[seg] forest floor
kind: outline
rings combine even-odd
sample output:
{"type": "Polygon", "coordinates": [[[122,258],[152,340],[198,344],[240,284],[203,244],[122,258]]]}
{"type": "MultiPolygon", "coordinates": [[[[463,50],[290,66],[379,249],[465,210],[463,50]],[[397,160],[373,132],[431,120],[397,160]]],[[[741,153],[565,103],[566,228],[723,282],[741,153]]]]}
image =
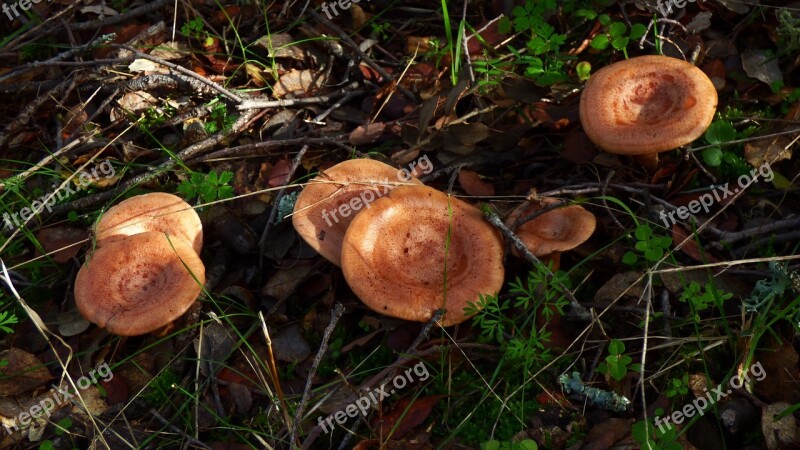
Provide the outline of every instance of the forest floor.
{"type": "MultiPolygon", "coordinates": [[[[135,0],[5,0],[0,15],[0,216],[0,448],[56,449],[198,448],[585,449],[800,449],[800,261],[800,160],[793,156],[800,130],[800,1],[554,0],[255,2],[135,0]],[[453,256],[451,275],[462,282],[492,278],[488,272],[459,278],[462,267],[492,257],[503,265],[499,292],[475,292],[463,323],[442,327],[436,322],[460,312],[424,310],[421,322],[391,317],[367,307],[349,285],[352,276],[321,256],[293,227],[292,210],[300,192],[338,163],[357,158],[374,159],[484,212],[484,226],[506,242],[501,255],[482,245],[465,250],[457,233],[412,250],[420,267],[391,262],[367,267],[368,274],[389,271],[386,287],[426,270],[444,271],[444,292],[458,288],[437,256],[453,256]],[[75,303],[76,276],[97,250],[94,230],[105,211],[125,199],[150,192],[171,192],[190,204],[201,218],[204,280],[195,279],[200,296],[169,328],[138,336],[117,336],[83,318],[75,303]],[[660,54],[692,63],[710,80],[718,96],[711,124],[691,142],[649,159],[606,153],[580,122],[583,87],[601,68],[640,56],[660,54]],[[536,208],[549,199],[590,212],[596,222],[589,240],[544,262],[511,249],[520,224],[507,219],[515,208],[536,208]]],[[[380,301],[395,302],[402,294],[387,287],[380,301]]],[[[354,212],[339,204],[340,217],[354,212]]],[[[586,112],[584,122],[603,113],[586,112]]]]}

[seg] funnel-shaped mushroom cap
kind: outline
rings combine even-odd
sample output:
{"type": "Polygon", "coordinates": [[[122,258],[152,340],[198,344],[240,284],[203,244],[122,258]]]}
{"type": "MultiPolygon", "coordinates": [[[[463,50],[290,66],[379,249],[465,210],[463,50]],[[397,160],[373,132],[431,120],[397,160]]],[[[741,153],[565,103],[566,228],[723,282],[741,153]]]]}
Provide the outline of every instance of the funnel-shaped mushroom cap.
{"type": "Polygon", "coordinates": [[[296,201],[292,218],[293,225],[298,234],[315,250],[337,266],[341,266],[341,254],[342,242],[346,231],[354,217],[361,211],[371,208],[372,202],[387,194],[400,183],[423,184],[414,177],[409,178],[401,171],[378,161],[367,159],[355,159],[342,162],[326,170],[302,190],[296,201]]]}
{"type": "MultiPolygon", "coordinates": [[[[540,257],[557,252],[561,252],[573,249],[590,238],[596,228],[596,219],[594,215],[579,205],[570,205],[546,212],[521,225],[515,232],[520,239],[535,256],[540,257]]],[[[516,209],[511,214],[505,222],[511,227],[519,219],[536,211],[541,208],[559,201],[553,198],[544,198],[539,202],[533,202],[516,209]]]]}
{"type": "Polygon", "coordinates": [[[187,242],[175,236],[168,236],[159,232],[145,232],[106,244],[93,253],[90,260],[81,267],[76,279],[74,290],[77,307],[83,317],[114,334],[128,336],[145,334],[168,324],[186,312],[199,295],[205,279],[204,265],[197,254],[187,242]]]}
{"type": "Polygon", "coordinates": [[[137,234],[149,231],[156,231],[178,237],[190,243],[197,254],[202,250],[203,238],[202,225],[199,216],[191,206],[179,197],[167,193],[155,192],[132,197],[121,202],[105,212],[95,227],[98,247],[137,234]]]}
{"type": "Polygon", "coordinates": [[[407,320],[425,322],[431,318],[435,310],[445,307],[446,313],[441,322],[443,326],[456,324],[468,319],[463,310],[469,302],[478,302],[480,293],[494,295],[501,289],[504,280],[503,247],[501,238],[497,231],[483,219],[481,211],[467,203],[425,186],[405,186],[398,188],[373,203],[371,208],[360,213],[352,222],[346,233],[342,251],[342,269],[348,284],[362,301],[376,312],[407,320]],[[445,267],[447,284],[445,302],[445,267]]]}
{"type": "Polygon", "coordinates": [[[592,74],[586,84],[580,100],[580,118],[584,131],[595,144],[611,153],[630,155],[650,154],[674,149],[693,141],[703,134],[712,121],[718,102],[717,93],[712,82],[700,69],[689,63],[678,59],[662,56],[641,56],[614,63],[592,74]]]}

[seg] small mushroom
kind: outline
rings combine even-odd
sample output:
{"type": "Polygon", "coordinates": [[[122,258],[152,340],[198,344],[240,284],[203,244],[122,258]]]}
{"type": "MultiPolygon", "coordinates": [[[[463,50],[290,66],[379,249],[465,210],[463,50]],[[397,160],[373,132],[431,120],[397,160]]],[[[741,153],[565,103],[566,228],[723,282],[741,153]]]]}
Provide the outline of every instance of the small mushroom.
{"type": "Polygon", "coordinates": [[[197,298],[205,281],[205,270],[202,261],[189,243],[178,237],[152,231],[142,233],[107,243],[94,251],[90,260],[81,267],[76,278],[74,289],[76,305],[82,316],[113,334],[127,336],[146,334],[169,324],[187,311],[197,298]]]}
{"type": "Polygon", "coordinates": [[[202,250],[203,240],[202,224],[198,215],[193,208],[179,197],[167,193],[155,192],[132,197],[123,201],[106,211],[95,226],[95,231],[98,247],[120,240],[132,235],[150,231],[156,231],[178,237],[190,243],[197,254],[202,250]]]}
{"type": "Polygon", "coordinates": [[[584,131],[594,143],[609,153],[628,155],[650,155],[674,149],[692,142],[704,133],[712,121],[718,102],[717,92],[712,82],[699,68],[685,61],[665,56],[652,55],[631,58],[609,65],[592,74],[585,86],[580,101],[580,118],[584,131]]]}
{"type": "MultiPolygon", "coordinates": [[[[506,220],[507,224],[534,255],[546,262],[552,261],[554,271],[559,265],[561,252],[573,249],[587,240],[594,232],[596,225],[596,219],[594,215],[579,205],[571,205],[551,210],[540,215],[520,225],[514,230],[516,222],[542,208],[559,202],[558,199],[546,197],[523,205],[514,210],[506,220]]],[[[518,256],[515,248],[513,253],[518,256]]]]}
{"type": "Polygon", "coordinates": [[[421,186],[402,186],[392,191],[355,217],[346,232],[342,249],[342,268],[346,280],[354,292],[368,307],[377,312],[400,319],[424,322],[430,320],[436,309],[444,308],[446,313],[440,323],[444,326],[454,325],[470,318],[464,311],[468,302],[478,302],[480,293],[494,295],[501,289],[504,279],[503,252],[502,240],[498,232],[484,220],[480,210],[462,201],[429,187],[421,186]]]}
{"type": "Polygon", "coordinates": [[[370,209],[374,201],[387,194],[401,183],[422,184],[418,179],[406,175],[401,171],[386,164],[371,159],[353,159],[337,164],[324,171],[304,188],[297,199],[292,217],[293,226],[299,235],[315,250],[337,266],[341,266],[341,251],[344,235],[353,218],[363,209],[370,209]]]}

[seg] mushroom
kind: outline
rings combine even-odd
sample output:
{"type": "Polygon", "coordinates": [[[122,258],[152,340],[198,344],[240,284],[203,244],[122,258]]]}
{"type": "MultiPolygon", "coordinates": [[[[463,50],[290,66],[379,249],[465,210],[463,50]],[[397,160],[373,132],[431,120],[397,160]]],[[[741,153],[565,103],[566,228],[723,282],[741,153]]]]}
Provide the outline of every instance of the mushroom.
{"type": "Polygon", "coordinates": [[[424,322],[429,320],[437,309],[444,308],[446,313],[440,323],[444,326],[457,324],[469,318],[464,309],[468,302],[477,302],[480,294],[496,294],[501,288],[504,280],[503,245],[499,233],[484,220],[480,210],[462,201],[429,187],[421,186],[404,186],[396,188],[353,219],[345,235],[341,255],[342,268],[346,280],[356,295],[372,310],[390,316],[407,320],[424,322]]]}
{"type": "Polygon", "coordinates": [[[628,155],[650,155],[674,149],[689,143],[701,136],[711,123],[716,110],[718,99],[716,90],[712,82],[699,68],[685,61],[665,56],[650,55],[631,58],[609,65],[592,74],[585,86],[580,99],[580,119],[585,133],[597,145],[609,153],[628,155]]]}
{"type": "Polygon", "coordinates": [[[337,266],[341,266],[341,251],[344,235],[353,218],[363,209],[370,209],[373,202],[389,192],[403,182],[422,185],[420,181],[386,164],[371,159],[355,159],[342,162],[324,171],[304,188],[297,199],[292,217],[293,226],[299,235],[315,250],[337,266]]]}
{"type": "Polygon", "coordinates": [[[123,201],[106,211],[95,226],[95,231],[98,247],[120,240],[132,235],[150,231],[156,231],[169,234],[180,238],[190,243],[197,255],[202,250],[203,240],[202,224],[198,215],[193,208],[179,197],[167,193],[155,192],[132,197],[123,201]]]}
{"type": "Polygon", "coordinates": [[[151,231],[108,242],[94,251],[90,260],[81,267],[76,278],[74,289],[76,305],[82,316],[113,334],[127,336],[146,334],[169,324],[187,311],[197,298],[205,281],[204,265],[190,244],[179,237],[151,231]]]}
{"type": "MultiPolygon", "coordinates": [[[[506,224],[512,229],[532,254],[546,262],[553,262],[553,271],[559,267],[561,252],[573,249],[587,240],[594,232],[596,225],[596,219],[594,215],[579,205],[571,205],[548,211],[522,224],[514,231],[514,226],[518,220],[542,208],[560,202],[554,198],[544,197],[536,201],[525,204],[513,211],[506,220],[506,224]]],[[[514,248],[513,253],[519,257],[518,252],[514,248]]]]}

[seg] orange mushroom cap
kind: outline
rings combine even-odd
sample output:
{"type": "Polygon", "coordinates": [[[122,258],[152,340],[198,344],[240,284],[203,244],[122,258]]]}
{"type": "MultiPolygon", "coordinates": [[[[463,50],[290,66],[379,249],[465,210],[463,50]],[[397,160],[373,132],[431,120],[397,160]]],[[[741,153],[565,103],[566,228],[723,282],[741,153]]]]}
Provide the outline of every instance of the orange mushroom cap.
{"type": "MultiPolygon", "coordinates": [[[[596,228],[596,219],[594,215],[579,205],[570,205],[546,212],[524,223],[516,229],[515,233],[525,245],[535,256],[540,257],[573,249],[590,238],[596,228]]],[[[541,208],[559,202],[554,198],[543,198],[538,202],[532,202],[515,209],[506,220],[506,224],[511,227],[521,218],[532,213],[541,208]]]]}
{"type": "Polygon", "coordinates": [[[407,320],[424,322],[430,320],[435,310],[445,307],[446,313],[441,322],[442,326],[457,324],[470,317],[463,312],[468,302],[477,302],[480,294],[496,294],[501,288],[504,280],[503,245],[499,233],[484,220],[480,210],[462,201],[429,187],[421,186],[403,186],[392,191],[354,218],[347,230],[342,249],[342,269],[347,282],[359,298],[370,308],[379,313],[407,320]]]}
{"type": "Polygon", "coordinates": [[[693,141],[703,134],[712,121],[718,102],[717,92],[712,82],[700,69],[685,61],[669,57],[652,55],[632,58],[609,65],[592,74],[586,84],[580,99],[580,117],[583,128],[588,137],[597,145],[608,152],[627,155],[639,155],[650,154],[674,149],[693,141]]]}
{"type": "Polygon", "coordinates": [[[149,231],[156,231],[178,237],[190,243],[197,254],[202,250],[203,240],[202,224],[198,215],[193,208],[179,197],[167,193],[155,192],[132,197],[123,201],[107,210],[95,226],[98,247],[123,239],[129,236],[149,231]]]}
{"type": "Polygon", "coordinates": [[[337,266],[341,266],[341,250],[345,232],[356,215],[361,211],[370,209],[374,201],[388,193],[400,183],[422,184],[418,179],[399,176],[399,170],[381,162],[368,159],[355,159],[345,161],[333,166],[311,181],[302,191],[296,201],[292,218],[293,225],[298,234],[315,250],[337,266]]]}
{"type": "Polygon", "coordinates": [[[82,266],[78,273],[74,287],[75,301],[82,316],[113,334],[127,336],[146,334],[167,325],[187,311],[197,298],[205,281],[205,271],[203,263],[189,243],[175,236],[169,236],[159,232],[145,232],[111,242],[95,250],[89,261],[82,266]]]}

